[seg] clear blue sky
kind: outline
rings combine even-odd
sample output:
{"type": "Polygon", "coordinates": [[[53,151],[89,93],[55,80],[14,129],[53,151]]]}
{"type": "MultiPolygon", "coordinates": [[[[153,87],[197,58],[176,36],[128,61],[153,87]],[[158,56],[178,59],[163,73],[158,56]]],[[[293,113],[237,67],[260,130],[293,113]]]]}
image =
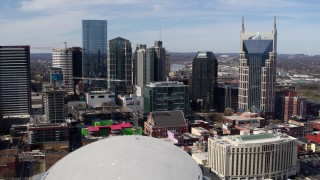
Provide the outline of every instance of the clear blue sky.
{"type": "MultiPolygon", "coordinates": [[[[159,40],[161,27],[163,45],[171,52],[193,52],[201,50],[208,50],[218,53],[239,52],[241,17],[245,17],[245,30],[250,31],[272,31],[273,25],[273,16],[277,16],[278,38],[278,53],[302,53],[311,55],[320,54],[320,1],[316,0],[192,0],[162,0],[158,1],[152,0],[0,0],[0,45],[24,44],[43,47],[64,47],[65,40],[71,46],[82,46],[82,40],[81,19],[108,19],[108,40],[120,36],[131,41],[133,46],[140,42],[152,47],[154,40],[159,40]]],[[[32,52],[39,52],[38,48],[32,52]]]]}

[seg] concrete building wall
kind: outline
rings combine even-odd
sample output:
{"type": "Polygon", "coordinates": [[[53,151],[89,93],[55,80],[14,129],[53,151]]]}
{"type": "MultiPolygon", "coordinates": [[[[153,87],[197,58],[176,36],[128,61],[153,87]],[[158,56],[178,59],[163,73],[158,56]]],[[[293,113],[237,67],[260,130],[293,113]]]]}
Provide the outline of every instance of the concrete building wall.
{"type": "MultiPolygon", "coordinates": [[[[244,179],[268,179],[266,178],[286,180],[290,175],[295,175],[298,169],[297,164],[297,143],[295,139],[290,137],[286,138],[276,137],[263,140],[253,140],[249,144],[249,140],[243,143],[241,141],[232,140],[232,137],[228,137],[223,139],[218,139],[210,138],[208,142],[208,161],[212,171],[219,175],[223,179],[237,180],[244,179]]],[[[255,135],[249,135],[254,138],[255,135]]]]}
{"type": "Polygon", "coordinates": [[[86,95],[86,102],[89,108],[90,107],[94,108],[101,107],[105,103],[115,103],[115,95],[113,93],[109,93],[102,91],[101,92],[97,91],[94,91],[92,92],[84,94],[86,95]]]}
{"type": "Polygon", "coordinates": [[[74,92],[73,73],[72,54],[72,49],[54,49],[52,52],[52,66],[54,67],[58,67],[62,69],[63,77],[63,83],[65,87],[66,92],[69,94],[73,94],[74,92]]]}

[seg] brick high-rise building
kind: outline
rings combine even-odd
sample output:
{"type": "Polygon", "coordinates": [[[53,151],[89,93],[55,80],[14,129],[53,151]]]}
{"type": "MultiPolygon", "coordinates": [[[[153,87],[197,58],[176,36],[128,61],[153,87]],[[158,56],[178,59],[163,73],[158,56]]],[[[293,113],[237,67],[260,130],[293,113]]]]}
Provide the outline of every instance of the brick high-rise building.
{"type": "Polygon", "coordinates": [[[299,96],[286,96],[285,98],[284,115],[284,121],[286,121],[287,122],[290,118],[292,116],[297,116],[302,117],[306,115],[307,107],[307,98],[299,96]]]}

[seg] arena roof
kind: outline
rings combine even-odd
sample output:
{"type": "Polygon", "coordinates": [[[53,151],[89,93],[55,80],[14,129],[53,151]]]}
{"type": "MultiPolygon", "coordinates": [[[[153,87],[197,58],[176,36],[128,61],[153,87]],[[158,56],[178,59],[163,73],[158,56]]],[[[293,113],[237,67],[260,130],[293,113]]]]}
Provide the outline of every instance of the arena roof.
{"type": "Polygon", "coordinates": [[[47,172],[42,179],[45,180],[65,180],[77,180],[86,179],[103,180],[107,179],[118,180],[149,180],[179,179],[188,180],[199,180],[203,178],[201,170],[196,162],[185,152],[181,149],[167,142],[155,138],[143,136],[116,136],[118,137],[107,138],[87,145],[71,153],[59,161],[50,169],[47,172]]]}

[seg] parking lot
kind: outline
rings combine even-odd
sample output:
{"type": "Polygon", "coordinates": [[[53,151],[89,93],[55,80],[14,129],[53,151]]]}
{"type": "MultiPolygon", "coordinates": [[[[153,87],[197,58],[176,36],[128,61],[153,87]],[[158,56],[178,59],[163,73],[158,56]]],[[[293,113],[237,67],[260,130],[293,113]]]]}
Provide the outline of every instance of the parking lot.
{"type": "Polygon", "coordinates": [[[308,177],[311,179],[320,179],[320,156],[316,154],[312,154],[314,155],[307,155],[299,157],[300,161],[300,174],[301,174],[306,177],[308,177]]]}

